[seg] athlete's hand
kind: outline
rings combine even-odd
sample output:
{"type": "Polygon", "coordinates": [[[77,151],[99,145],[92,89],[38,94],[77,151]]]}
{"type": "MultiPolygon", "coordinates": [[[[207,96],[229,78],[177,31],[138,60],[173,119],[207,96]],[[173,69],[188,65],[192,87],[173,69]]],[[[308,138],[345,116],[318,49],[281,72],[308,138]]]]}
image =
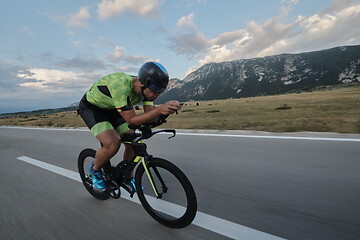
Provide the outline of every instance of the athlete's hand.
{"type": "Polygon", "coordinates": [[[163,105],[159,107],[161,111],[161,114],[166,115],[172,114],[181,109],[181,105],[179,101],[173,100],[174,101],[169,101],[164,104],[163,105]]]}

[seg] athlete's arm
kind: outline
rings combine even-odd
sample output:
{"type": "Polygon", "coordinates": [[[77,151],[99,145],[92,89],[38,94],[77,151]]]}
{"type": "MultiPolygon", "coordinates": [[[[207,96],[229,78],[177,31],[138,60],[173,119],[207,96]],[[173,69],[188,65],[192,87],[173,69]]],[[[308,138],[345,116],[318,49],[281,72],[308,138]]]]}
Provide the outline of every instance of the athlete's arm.
{"type": "Polygon", "coordinates": [[[139,125],[144,124],[150,122],[162,114],[165,115],[173,114],[173,113],[181,108],[179,102],[177,101],[170,101],[158,107],[151,109],[146,109],[149,110],[141,114],[136,115],[136,113],[134,109],[129,110],[120,112],[121,116],[125,119],[128,124],[139,125]]]}
{"type": "Polygon", "coordinates": [[[152,105],[143,105],[143,109],[145,113],[151,111],[156,107],[152,105]]]}

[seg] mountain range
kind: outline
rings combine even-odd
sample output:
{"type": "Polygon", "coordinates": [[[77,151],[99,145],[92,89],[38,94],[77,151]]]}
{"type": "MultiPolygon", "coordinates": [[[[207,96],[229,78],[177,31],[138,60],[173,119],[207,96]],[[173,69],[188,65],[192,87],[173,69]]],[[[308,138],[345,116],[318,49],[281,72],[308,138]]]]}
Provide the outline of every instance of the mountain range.
{"type": "Polygon", "coordinates": [[[168,89],[158,98],[157,103],[162,103],[172,99],[176,99],[180,101],[225,99],[277,94],[304,90],[319,86],[334,85],[353,82],[360,82],[360,45],[355,46],[344,46],[325,50],[294,54],[283,54],[258,58],[246,59],[215,63],[209,63],[203,66],[186,76],[183,80],[177,79],[171,79],[168,89]]]}

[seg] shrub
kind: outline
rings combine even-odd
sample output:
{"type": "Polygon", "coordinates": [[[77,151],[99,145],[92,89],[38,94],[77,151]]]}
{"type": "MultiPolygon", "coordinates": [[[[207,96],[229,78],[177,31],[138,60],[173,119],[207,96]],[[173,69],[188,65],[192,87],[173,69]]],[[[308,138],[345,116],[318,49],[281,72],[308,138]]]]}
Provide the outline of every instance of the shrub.
{"type": "Polygon", "coordinates": [[[283,104],[285,105],[280,106],[274,109],[277,110],[285,110],[290,109],[293,107],[286,105],[288,104],[283,104]]]}

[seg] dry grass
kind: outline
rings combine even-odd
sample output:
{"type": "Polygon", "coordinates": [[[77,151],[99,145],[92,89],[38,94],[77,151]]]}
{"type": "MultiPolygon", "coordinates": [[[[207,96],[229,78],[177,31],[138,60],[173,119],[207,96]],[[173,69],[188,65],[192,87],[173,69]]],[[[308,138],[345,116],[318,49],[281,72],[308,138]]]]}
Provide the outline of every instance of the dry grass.
{"type": "MultiPolygon", "coordinates": [[[[347,87],[329,87],[313,92],[260,97],[225,100],[199,102],[198,107],[196,102],[187,102],[178,115],[171,116],[166,124],[160,127],[166,128],[189,129],[231,129],[254,130],[277,132],[309,131],[326,132],[360,133],[360,83],[348,85],[347,87]]],[[[54,114],[34,116],[0,119],[0,125],[31,126],[66,127],[83,127],[85,126],[80,117],[74,112],[63,112],[54,114]]]]}
{"type": "Polygon", "coordinates": [[[199,107],[194,103],[189,103],[185,106],[180,114],[171,118],[165,127],[170,127],[196,129],[231,129],[256,130],[278,132],[307,131],[356,133],[360,133],[360,84],[348,88],[334,89],[328,89],[321,91],[306,93],[282,95],[215,101],[200,102],[199,107]]]}
{"type": "Polygon", "coordinates": [[[67,112],[63,112],[51,114],[45,114],[30,116],[21,116],[8,118],[4,118],[0,119],[0,125],[15,126],[22,126],[55,127],[86,127],[82,120],[75,111],[71,111],[67,112]]]}

